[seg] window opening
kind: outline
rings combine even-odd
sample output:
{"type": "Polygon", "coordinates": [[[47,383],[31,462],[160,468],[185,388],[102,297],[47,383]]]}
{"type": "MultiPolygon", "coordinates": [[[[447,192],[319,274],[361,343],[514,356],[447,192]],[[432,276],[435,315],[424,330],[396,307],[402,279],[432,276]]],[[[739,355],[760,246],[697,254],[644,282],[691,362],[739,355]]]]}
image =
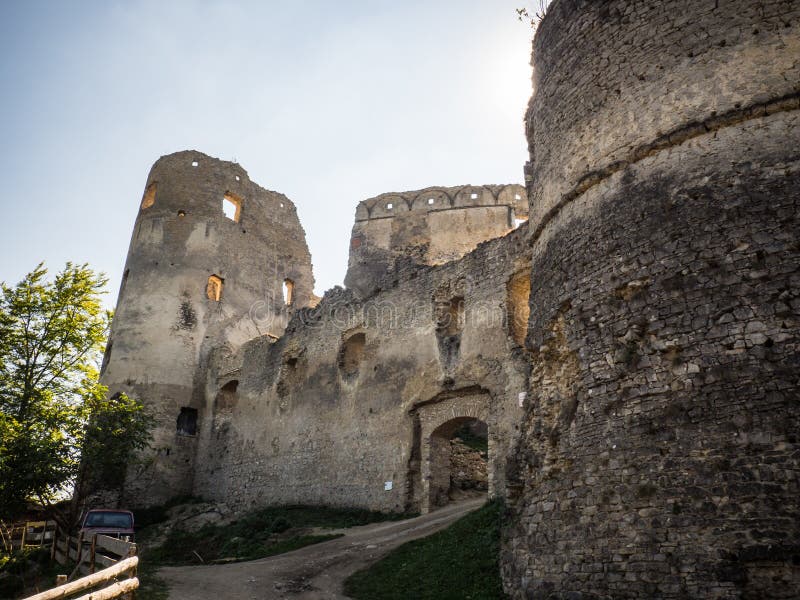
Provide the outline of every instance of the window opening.
{"type": "Polygon", "coordinates": [[[507,310],[508,332],[517,346],[524,347],[530,313],[529,303],[531,282],[529,270],[525,269],[513,275],[507,283],[507,310]]]}
{"type": "Polygon", "coordinates": [[[223,279],[216,275],[212,275],[208,278],[207,289],[206,291],[208,299],[217,302],[221,301],[223,289],[224,281],[223,279]]]}
{"type": "Polygon", "coordinates": [[[156,182],[152,182],[146,189],[141,203],[141,209],[143,210],[148,208],[154,205],[155,201],[157,186],[156,182]]]}
{"type": "Polygon", "coordinates": [[[197,421],[198,413],[197,409],[185,407],[182,407],[176,423],[176,430],[179,435],[191,436],[195,436],[197,432],[197,421]]]}
{"type": "Polygon", "coordinates": [[[223,212],[227,218],[232,220],[235,222],[239,222],[241,216],[242,200],[233,194],[227,192],[223,197],[222,204],[223,212]]]}
{"type": "Polygon", "coordinates": [[[285,305],[289,306],[293,304],[294,298],[294,282],[290,279],[285,279],[283,283],[283,298],[285,305]]]}

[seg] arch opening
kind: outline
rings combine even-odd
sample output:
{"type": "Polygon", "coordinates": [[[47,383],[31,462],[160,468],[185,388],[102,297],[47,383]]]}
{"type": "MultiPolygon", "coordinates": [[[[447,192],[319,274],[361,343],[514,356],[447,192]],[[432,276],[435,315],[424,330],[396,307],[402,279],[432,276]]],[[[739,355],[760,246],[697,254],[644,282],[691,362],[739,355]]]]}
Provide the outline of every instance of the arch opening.
{"type": "Polygon", "coordinates": [[[439,426],[431,433],[429,441],[429,472],[428,507],[432,510],[452,502],[485,495],[488,493],[488,426],[484,421],[471,417],[456,417],[439,426]]]}
{"type": "Polygon", "coordinates": [[[357,375],[364,355],[364,350],[366,343],[366,338],[364,332],[359,332],[351,335],[344,340],[340,349],[338,363],[343,375],[347,378],[353,377],[357,375]]]}

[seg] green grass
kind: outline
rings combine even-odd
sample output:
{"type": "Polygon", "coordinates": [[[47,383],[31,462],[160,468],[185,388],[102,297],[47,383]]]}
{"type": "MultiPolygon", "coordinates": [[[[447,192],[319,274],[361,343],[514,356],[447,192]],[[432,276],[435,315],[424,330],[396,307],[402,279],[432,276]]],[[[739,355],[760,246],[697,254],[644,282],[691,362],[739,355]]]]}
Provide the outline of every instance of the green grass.
{"type": "Polygon", "coordinates": [[[160,567],[146,560],[142,560],[139,565],[137,575],[140,581],[140,586],[137,592],[137,598],[144,600],[168,600],[169,594],[169,588],[166,581],[160,578],[157,574],[157,569],[160,567]]]}
{"type": "Polygon", "coordinates": [[[312,544],[339,537],[335,535],[310,535],[305,531],[298,531],[298,535],[292,535],[292,530],[315,527],[328,528],[344,528],[381,521],[406,518],[410,515],[381,513],[357,509],[338,509],[322,507],[288,506],[261,509],[246,515],[228,525],[206,525],[196,530],[173,528],[163,545],[146,551],[143,560],[155,565],[188,565],[231,560],[242,561],[255,559],[291,551],[312,544]]]}
{"type": "Polygon", "coordinates": [[[184,495],[175,497],[170,500],[165,504],[146,508],[141,508],[133,510],[135,524],[137,529],[143,529],[155,524],[161,523],[167,520],[169,509],[182,504],[194,504],[203,502],[202,498],[184,495]]]}
{"type": "Polygon", "coordinates": [[[501,506],[500,502],[490,502],[478,510],[462,518],[446,529],[431,536],[404,544],[376,564],[354,574],[345,581],[345,594],[357,600],[461,600],[490,600],[506,598],[501,585],[498,560],[501,506]]]}

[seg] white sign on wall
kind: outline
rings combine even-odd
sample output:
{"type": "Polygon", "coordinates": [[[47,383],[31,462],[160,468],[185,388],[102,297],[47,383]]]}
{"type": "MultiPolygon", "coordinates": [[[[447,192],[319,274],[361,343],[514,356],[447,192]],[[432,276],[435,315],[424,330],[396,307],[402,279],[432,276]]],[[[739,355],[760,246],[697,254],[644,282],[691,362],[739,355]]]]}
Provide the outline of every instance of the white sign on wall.
{"type": "Polygon", "coordinates": [[[521,409],[522,406],[523,408],[524,402],[527,396],[527,392],[520,392],[518,395],[518,405],[521,409]]]}
{"type": "Polygon", "coordinates": [[[391,481],[386,481],[384,484],[384,489],[385,491],[389,491],[393,489],[393,482],[391,481]]]}

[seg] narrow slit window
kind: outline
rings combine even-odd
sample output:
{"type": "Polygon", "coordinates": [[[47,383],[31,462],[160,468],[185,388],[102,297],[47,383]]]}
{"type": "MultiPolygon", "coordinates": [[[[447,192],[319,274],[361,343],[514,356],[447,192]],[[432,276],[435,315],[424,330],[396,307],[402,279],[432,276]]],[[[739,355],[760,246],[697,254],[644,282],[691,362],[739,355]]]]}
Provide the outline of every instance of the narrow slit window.
{"type": "Polygon", "coordinates": [[[142,199],[141,206],[142,210],[146,209],[154,205],[156,196],[157,184],[153,181],[146,189],[142,199]]]}
{"type": "Polygon", "coordinates": [[[283,285],[283,298],[285,305],[289,306],[293,304],[294,298],[294,284],[293,280],[289,279],[285,279],[283,285]]]}
{"type": "Polygon", "coordinates": [[[206,291],[208,299],[217,302],[221,301],[224,281],[223,279],[216,275],[212,275],[208,278],[207,289],[206,291]]]}
{"type": "Polygon", "coordinates": [[[239,222],[241,215],[242,202],[240,198],[230,193],[226,193],[223,198],[222,205],[224,215],[235,222],[239,222]]]}

